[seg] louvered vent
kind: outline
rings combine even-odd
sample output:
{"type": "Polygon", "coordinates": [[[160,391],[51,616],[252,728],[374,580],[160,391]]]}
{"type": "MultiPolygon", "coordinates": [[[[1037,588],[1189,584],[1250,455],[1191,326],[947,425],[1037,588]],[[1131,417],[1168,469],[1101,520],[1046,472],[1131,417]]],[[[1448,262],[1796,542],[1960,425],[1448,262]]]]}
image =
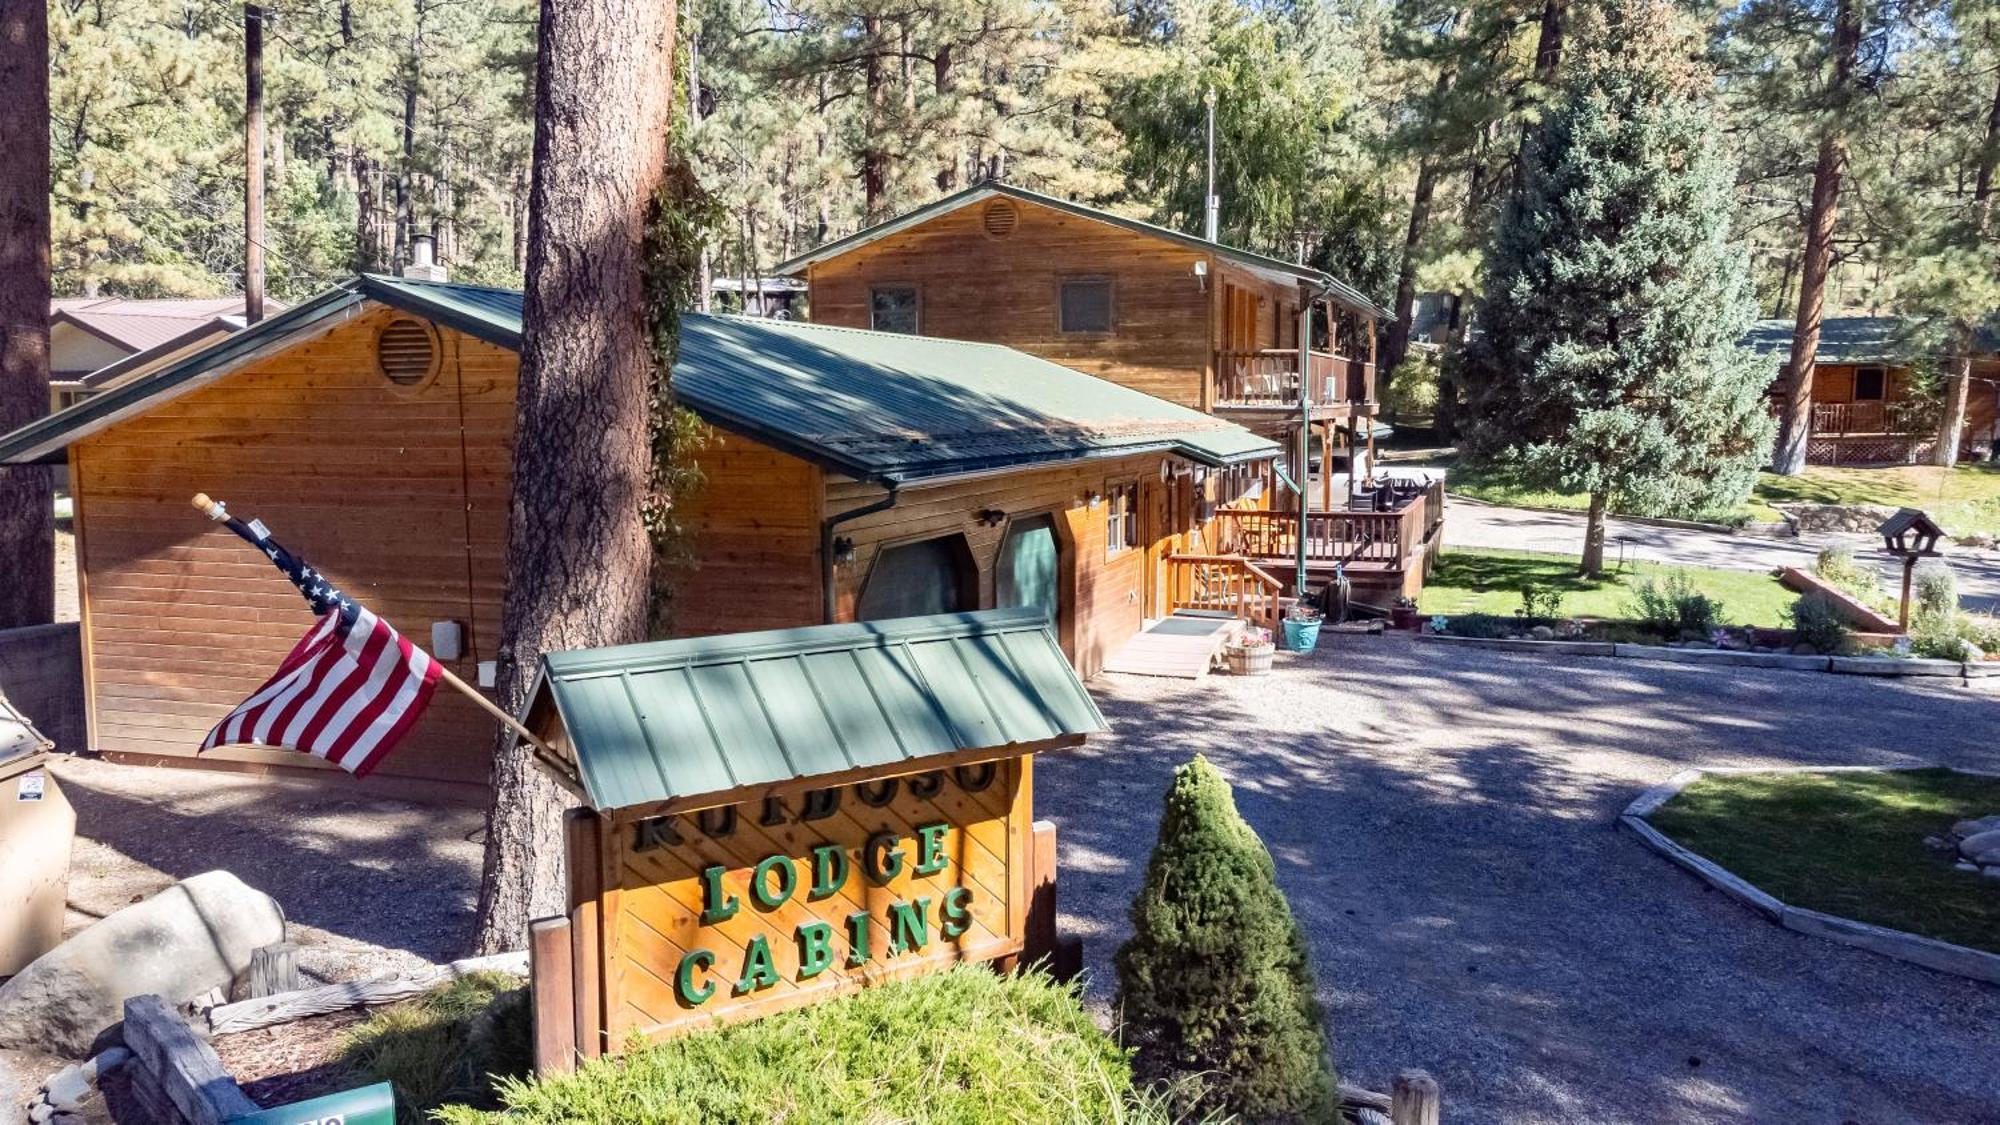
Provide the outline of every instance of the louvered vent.
{"type": "Polygon", "coordinates": [[[985,232],[991,237],[998,239],[1010,236],[1015,230],[1018,223],[1018,210],[1012,202],[1005,200],[994,200],[985,207],[982,217],[985,232]]]}
{"type": "Polygon", "coordinates": [[[377,341],[378,363],[383,374],[392,382],[402,386],[417,386],[427,381],[431,376],[436,358],[436,343],[428,326],[419,320],[397,319],[383,329],[377,341]]]}

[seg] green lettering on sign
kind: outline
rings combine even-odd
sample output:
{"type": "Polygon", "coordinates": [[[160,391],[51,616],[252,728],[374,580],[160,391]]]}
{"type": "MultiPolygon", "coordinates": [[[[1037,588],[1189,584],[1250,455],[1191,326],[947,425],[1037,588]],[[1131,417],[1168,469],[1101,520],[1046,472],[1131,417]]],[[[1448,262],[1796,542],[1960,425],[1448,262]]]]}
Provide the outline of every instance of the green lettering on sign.
{"type": "Polygon", "coordinates": [[[704,925],[714,925],[727,920],[735,915],[740,907],[740,901],[736,896],[728,894],[722,882],[727,869],[722,866],[711,866],[702,871],[704,907],[701,920],[704,925]]]}
{"type": "Polygon", "coordinates": [[[795,931],[799,947],[799,981],[809,980],[830,967],[833,957],[831,943],[833,931],[831,926],[824,922],[801,923],[795,931]]]}
{"type": "Polygon", "coordinates": [[[812,852],[814,877],[810,893],[810,898],[819,899],[834,895],[845,885],[849,872],[849,863],[845,848],[837,844],[828,844],[815,847],[812,852]]]}
{"type": "Polygon", "coordinates": [[[776,985],[780,980],[767,940],[760,934],[750,940],[745,949],[745,957],[742,977],[735,983],[735,995],[742,995],[776,985]]]}
{"type": "Polygon", "coordinates": [[[906,902],[899,902],[892,905],[892,930],[888,953],[893,956],[912,950],[921,951],[928,939],[928,926],[926,914],[930,899],[919,898],[906,902]]]}
{"type": "Polygon", "coordinates": [[[865,965],[870,959],[870,940],[871,918],[867,911],[860,911],[848,915],[847,922],[850,949],[847,961],[848,967],[859,967],[865,965]]]}
{"type": "Polygon", "coordinates": [[[972,895],[970,888],[958,885],[947,892],[941,903],[941,934],[948,940],[955,940],[970,929],[971,922],[969,905],[972,895]]]}
{"type": "Polygon", "coordinates": [[[792,896],[796,880],[796,870],[790,858],[784,855],[773,855],[760,862],[754,869],[751,884],[751,894],[758,904],[767,909],[774,909],[782,905],[792,896]],[[774,872],[781,876],[777,879],[778,887],[774,890],[770,885],[770,877],[774,872]]]}
{"type": "Polygon", "coordinates": [[[887,884],[902,870],[904,858],[899,848],[901,837],[892,833],[882,833],[870,837],[863,849],[863,865],[871,879],[880,884],[887,884]]]}
{"type": "Polygon", "coordinates": [[[916,875],[929,876],[943,870],[948,865],[941,846],[950,825],[944,823],[920,826],[917,830],[919,842],[916,866],[912,869],[916,875]]]}
{"type": "Polygon", "coordinates": [[[694,984],[694,976],[697,971],[705,971],[712,967],[715,959],[714,954],[706,949],[694,949],[683,957],[676,973],[676,992],[680,1000],[691,1007],[698,1007],[713,995],[717,986],[711,981],[697,989],[694,984]]]}

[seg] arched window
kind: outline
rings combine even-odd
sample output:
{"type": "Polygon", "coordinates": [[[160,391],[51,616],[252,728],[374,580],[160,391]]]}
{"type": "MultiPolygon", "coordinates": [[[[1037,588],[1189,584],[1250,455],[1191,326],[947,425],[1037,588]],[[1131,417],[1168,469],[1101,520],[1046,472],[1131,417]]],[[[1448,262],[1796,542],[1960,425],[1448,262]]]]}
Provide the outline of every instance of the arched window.
{"type": "Polygon", "coordinates": [[[1045,611],[1052,626],[1058,622],[1061,605],[1061,575],[1059,543],[1052,515],[1045,514],[1014,521],[1010,526],[999,555],[996,577],[996,604],[1001,607],[1038,606],[1045,611]]]}

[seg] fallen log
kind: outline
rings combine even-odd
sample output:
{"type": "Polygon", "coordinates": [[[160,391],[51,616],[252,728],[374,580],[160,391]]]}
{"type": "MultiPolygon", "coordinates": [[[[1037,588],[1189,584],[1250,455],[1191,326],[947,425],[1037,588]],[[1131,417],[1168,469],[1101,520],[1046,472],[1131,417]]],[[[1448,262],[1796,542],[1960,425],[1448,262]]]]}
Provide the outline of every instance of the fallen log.
{"type": "Polygon", "coordinates": [[[216,1006],[207,1012],[212,1034],[227,1034],[257,1029],[360,1006],[375,1006],[411,999],[455,978],[481,971],[498,971],[527,976],[528,956],[526,950],[461,960],[405,974],[395,974],[315,987],[216,1006]]]}

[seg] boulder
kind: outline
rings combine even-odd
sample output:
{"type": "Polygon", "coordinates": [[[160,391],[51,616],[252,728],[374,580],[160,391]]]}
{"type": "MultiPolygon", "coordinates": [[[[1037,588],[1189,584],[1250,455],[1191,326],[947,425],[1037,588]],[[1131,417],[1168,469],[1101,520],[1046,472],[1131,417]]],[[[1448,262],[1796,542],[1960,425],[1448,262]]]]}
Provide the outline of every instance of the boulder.
{"type": "Polygon", "coordinates": [[[1970,861],[1983,866],[2000,864],[2000,830],[1992,830],[1973,835],[1962,840],[1959,847],[1960,854],[1970,861]]]}
{"type": "Polygon", "coordinates": [[[1800,642],[1793,645],[1790,651],[1792,655],[1811,656],[1815,656],[1820,655],[1818,650],[1814,645],[1804,642],[1800,642]]]}
{"type": "Polygon", "coordinates": [[[1537,640],[1555,640],[1555,630],[1545,625],[1538,625],[1531,628],[1529,632],[1529,638],[1537,640]]]}
{"type": "Polygon", "coordinates": [[[1979,835],[1987,832],[2000,831],[2000,813],[1977,818],[1962,820],[1954,824],[1951,830],[1951,835],[1964,839],[1979,835]]]}
{"type": "Polygon", "coordinates": [[[171,1005],[181,1005],[210,990],[227,987],[236,975],[248,968],[253,950],[285,940],[285,919],[277,902],[224,870],[194,875],[148,899],[102,919],[37,959],[0,988],[0,1046],[34,1047],[76,1058],[84,1057],[101,1031],[120,1021],[126,998],[157,993],[171,1005]]]}

